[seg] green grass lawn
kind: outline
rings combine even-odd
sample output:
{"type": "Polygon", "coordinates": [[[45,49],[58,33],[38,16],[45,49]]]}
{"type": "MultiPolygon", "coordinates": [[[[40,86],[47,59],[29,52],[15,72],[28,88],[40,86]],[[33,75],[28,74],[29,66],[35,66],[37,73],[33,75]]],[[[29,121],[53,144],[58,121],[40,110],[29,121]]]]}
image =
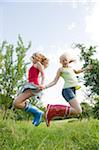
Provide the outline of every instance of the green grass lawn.
{"type": "Polygon", "coordinates": [[[41,123],[38,127],[34,127],[31,123],[29,120],[29,122],[25,121],[17,121],[17,122],[10,120],[2,121],[2,118],[0,121],[0,150],[99,150],[99,120],[93,120],[87,121],[89,120],[77,121],[79,120],[73,121],[64,120],[58,121],[54,121],[51,123],[51,127],[46,127],[46,126],[45,122],[41,123]]]}

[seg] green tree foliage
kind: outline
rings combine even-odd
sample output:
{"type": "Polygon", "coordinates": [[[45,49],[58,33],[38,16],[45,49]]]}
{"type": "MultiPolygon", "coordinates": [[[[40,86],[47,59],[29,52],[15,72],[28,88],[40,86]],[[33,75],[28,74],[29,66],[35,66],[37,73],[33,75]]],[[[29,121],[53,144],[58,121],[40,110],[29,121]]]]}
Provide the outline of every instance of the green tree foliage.
{"type": "Polygon", "coordinates": [[[94,98],[93,99],[97,102],[94,105],[93,109],[94,117],[98,119],[99,119],[99,60],[94,58],[94,54],[96,54],[96,48],[98,47],[94,46],[90,46],[89,48],[86,48],[86,46],[82,44],[77,44],[74,46],[80,49],[80,54],[81,54],[80,58],[83,62],[84,60],[84,67],[85,67],[89,64],[93,65],[92,66],[92,70],[90,71],[86,71],[84,74],[85,86],[89,87],[89,88],[91,92],[90,96],[94,98]]]}
{"type": "Polygon", "coordinates": [[[94,54],[96,53],[96,46],[91,46],[88,48],[82,44],[76,44],[76,48],[77,46],[81,51],[80,50],[81,54],[80,59],[84,61],[84,66],[85,68],[88,64],[92,64],[92,69],[91,71],[87,71],[84,73],[85,85],[85,86],[89,86],[92,93],[95,94],[99,95],[99,60],[94,58],[94,54]]]}
{"type": "Polygon", "coordinates": [[[82,114],[80,114],[79,119],[84,119],[82,118],[90,119],[90,118],[92,115],[92,105],[91,107],[88,103],[82,102],[81,104],[82,110],[82,114]]]}
{"type": "Polygon", "coordinates": [[[25,78],[26,70],[27,63],[25,63],[25,56],[28,49],[30,48],[31,44],[30,42],[28,45],[28,47],[25,47],[21,37],[19,35],[17,45],[15,48],[14,45],[7,43],[9,42],[3,41],[0,45],[0,102],[2,109],[5,109],[5,115],[8,108],[9,108],[17,91],[19,87],[25,80],[22,80],[25,78]]]}
{"type": "Polygon", "coordinates": [[[94,98],[96,102],[93,108],[93,112],[94,118],[95,118],[99,119],[99,96],[98,96],[94,98]]]}

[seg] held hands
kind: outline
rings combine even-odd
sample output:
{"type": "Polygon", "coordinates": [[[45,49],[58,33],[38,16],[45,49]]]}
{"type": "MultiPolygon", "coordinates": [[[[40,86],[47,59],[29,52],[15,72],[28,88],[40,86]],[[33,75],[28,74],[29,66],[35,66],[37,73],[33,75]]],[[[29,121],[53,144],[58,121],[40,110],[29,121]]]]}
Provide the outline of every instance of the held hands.
{"type": "Polygon", "coordinates": [[[46,86],[44,85],[39,85],[38,88],[40,90],[46,89],[46,86]]]}

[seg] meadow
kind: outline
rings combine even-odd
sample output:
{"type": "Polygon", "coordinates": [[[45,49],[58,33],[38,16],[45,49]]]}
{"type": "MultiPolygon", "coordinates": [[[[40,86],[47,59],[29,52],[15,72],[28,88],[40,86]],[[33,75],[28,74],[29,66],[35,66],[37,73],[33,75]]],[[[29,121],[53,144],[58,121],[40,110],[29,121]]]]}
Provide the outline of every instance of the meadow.
{"type": "Polygon", "coordinates": [[[72,119],[66,120],[57,120],[52,122],[50,127],[46,127],[46,126],[45,122],[42,122],[38,127],[34,127],[31,123],[31,121],[23,121],[5,120],[0,119],[0,150],[99,150],[99,120],[94,120],[92,119],[88,121],[89,120],[81,120],[83,121],[75,120],[70,120],[72,119]]]}

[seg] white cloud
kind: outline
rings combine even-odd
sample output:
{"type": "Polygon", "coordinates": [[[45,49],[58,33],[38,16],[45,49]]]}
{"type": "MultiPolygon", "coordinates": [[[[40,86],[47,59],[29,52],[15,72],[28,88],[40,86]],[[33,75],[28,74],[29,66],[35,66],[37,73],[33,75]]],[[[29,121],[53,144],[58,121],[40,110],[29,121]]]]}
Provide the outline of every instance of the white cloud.
{"type": "Polygon", "coordinates": [[[98,0],[95,4],[93,9],[90,15],[86,16],[85,20],[86,22],[86,30],[84,30],[90,34],[90,36],[91,40],[98,44],[99,44],[99,3],[98,0]]]}
{"type": "Polygon", "coordinates": [[[67,30],[71,31],[72,30],[76,27],[76,26],[75,22],[72,22],[70,26],[69,24],[67,27],[67,30]]]}

